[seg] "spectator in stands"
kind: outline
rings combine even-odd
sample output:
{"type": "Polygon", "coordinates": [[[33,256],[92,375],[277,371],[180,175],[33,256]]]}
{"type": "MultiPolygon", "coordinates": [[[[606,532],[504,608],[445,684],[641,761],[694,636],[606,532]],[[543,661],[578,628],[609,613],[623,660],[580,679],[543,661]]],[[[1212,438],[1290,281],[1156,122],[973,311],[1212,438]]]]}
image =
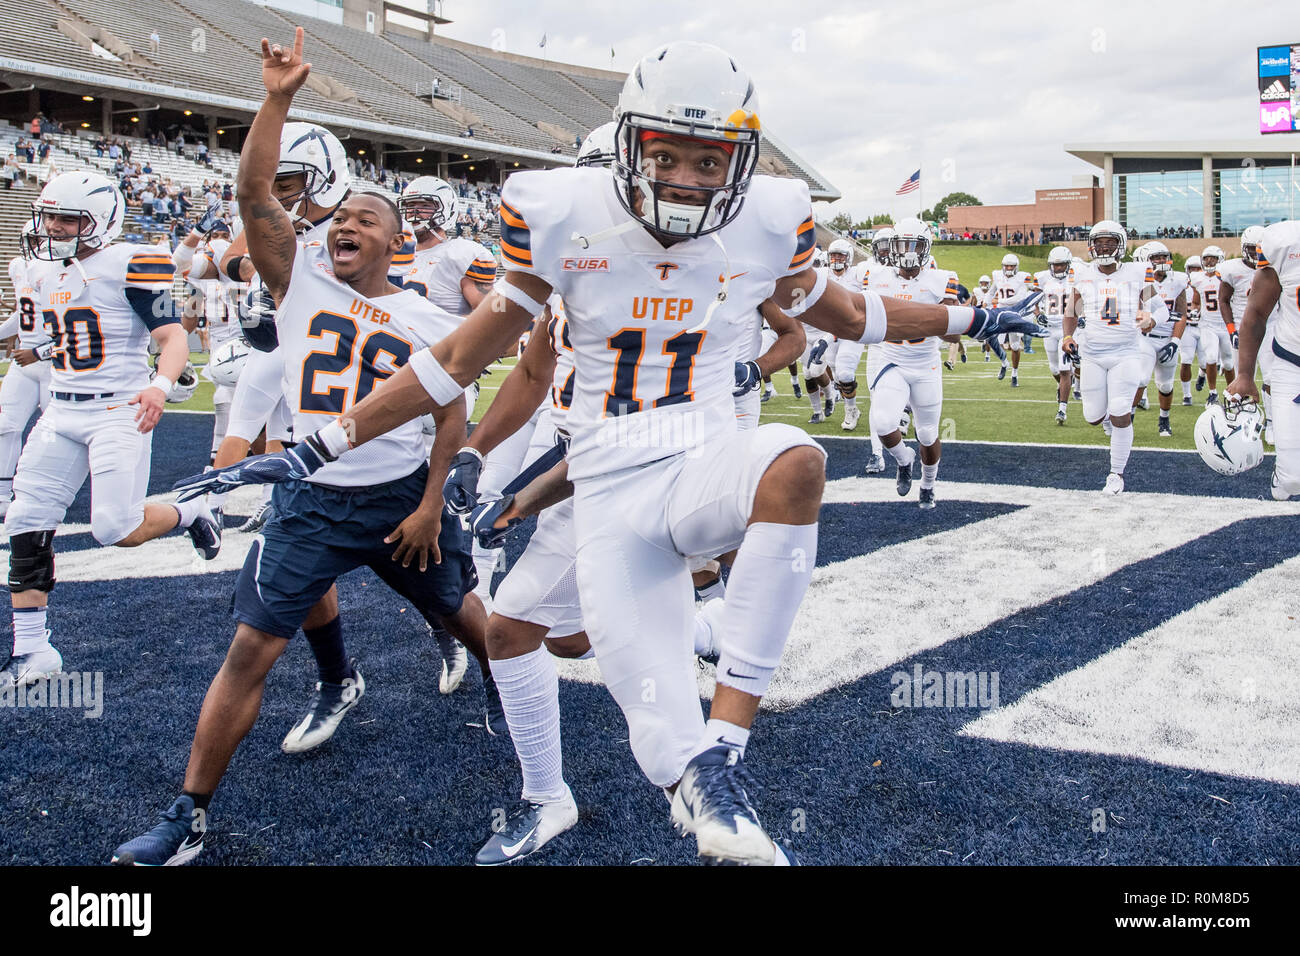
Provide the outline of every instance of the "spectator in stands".
{"type": "Polygon", "coordinates": [[[111,159],[117,160],[122,157],[121,148],[115,139],[109,145],[108,150],[108,154],[111,159]]]}
{"type": "Polygon", "coordinates": [[[6,160],[4,165],[0,169],[0,178],[5,182],[5,189],[12,190],[21,172],[16,156],[10,155],[6,160]]]}
{"type": "Polygon", "coordinates": [[[223,202],[230,202],[233,198],[233,190],[230,182],[223,183],[222,194],[222,198],[223,202]]]}
{"type": "Polygon", "coordinates": [[[41,137],[42,131],[41,123],[43,116],[39,113],[33,117],[29,125],[29,131],[31,136],[35,139],[39,141],[41,137]]]}
{"type": "Polygon", "coordinates": [[[161,39],[156,29],[151,31],[149,36],[150,50],[151,54],[156,55],[160,52],[160,47],[161,39]]]}
{"type": "Polygon", "coordinates": [[[185,139],[183,133],[178,132],[173,145],[176,150],[178,156],[184,156],[185,139]]]}
{"type": "Polygon", "coordinates": [[[210,159],[208,146],[205,142],[200,141],[197,148],[197,155],[198,161],[203,163],[210,168],[212,164],[210,159]]]}

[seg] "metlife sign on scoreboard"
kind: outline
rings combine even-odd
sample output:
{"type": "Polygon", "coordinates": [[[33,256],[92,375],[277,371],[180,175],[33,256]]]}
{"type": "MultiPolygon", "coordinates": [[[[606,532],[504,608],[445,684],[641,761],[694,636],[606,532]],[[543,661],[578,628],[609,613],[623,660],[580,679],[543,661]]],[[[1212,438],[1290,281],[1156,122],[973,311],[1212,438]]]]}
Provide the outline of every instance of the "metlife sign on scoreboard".
{"type": "Polygon", "coordinates": [[[1288,133],[1300,130],[1300,43],[1258,48],[1258,76],[1260,129],[1261,133],[1288,133]]]}

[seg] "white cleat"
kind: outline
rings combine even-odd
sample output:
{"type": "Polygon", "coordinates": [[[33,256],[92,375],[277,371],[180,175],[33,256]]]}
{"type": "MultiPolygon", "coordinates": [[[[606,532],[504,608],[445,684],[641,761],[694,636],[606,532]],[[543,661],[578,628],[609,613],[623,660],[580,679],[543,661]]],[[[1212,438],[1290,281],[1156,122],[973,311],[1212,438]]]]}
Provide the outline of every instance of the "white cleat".
{"type": "Polygon", "coordinates": [[[312,694],[306,716],[288,732],[281,745],[281,750],[286,753],[301,753],[314,749],[332,738],[344,716],[352,709],[365,693],[365,682],[353,658],[352,663],[352,675],[341,684],[318,682],[312,694]]]}
{"type": "Polygon", "coordinates": [[[1118,495],[1124,491],[1124,480],[1122,476],[1112,473],[1108,477],[1105,485],[1103,489],[1103,493],[1111,495],[1118,495]]]}
{"type": "Polygon", "coordinates": [[[573,827],[578,822],[578,809],[571,792],[566,785],[563,799],[550,803],[537,803],[522,799],[507,817],[502,830],[493,834],[475,856],[475,864],[481,866],[503,865],[517,861],[538,851],[549,841],[573,827]]]}
{"type": "Polygon", "coordinates": [[[28,685],[57,675],[62,672],[62,659],[60,654],[54,647],[47,647],[31,653],[11,655],[5,665],[0,668],[0,686],[11,688],[28,685]]]}
{"type": "Polygon", "coordinates": [[[861,414],[859,407],[855,405],[846,406],[842,426],[842,430],[849,431],[855,430],[861,414]]]}
{"type": "Polygon", "coordinates": [[[722,863],[769,866],[777,864],[780,854],[777,846],[764,831],[750,803],[745,787],[748,779],[739,750],[722,743],[697,755],[688,764],[672,798],[671,819],[680,834],[695,834],[699,855],[722,863]]]}
{"type": "Polygon", "coordinates": [[[1273,445],[1275,446],[1272,422],[1270,421],[1266,426],[1263,439],[1266,444],[1273,445]]]}

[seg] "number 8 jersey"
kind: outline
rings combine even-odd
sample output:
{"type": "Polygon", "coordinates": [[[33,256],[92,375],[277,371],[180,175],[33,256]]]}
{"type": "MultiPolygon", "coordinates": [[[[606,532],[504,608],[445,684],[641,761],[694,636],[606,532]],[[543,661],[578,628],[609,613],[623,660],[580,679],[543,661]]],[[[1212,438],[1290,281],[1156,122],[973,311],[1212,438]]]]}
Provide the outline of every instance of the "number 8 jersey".
{"type": "MultiPolygon", "coordinates": [[[[435,307],[416,290],[407,289],[370,300],[335,277],[324,245],[298,246],[289,285],[275,317],[280,351],[284,367],[283,388],[294,420],[294,434],[311,434],[359,402],[409,360],[410,355],[439,341],[459,326],[461,319],[435,307]]],[[[307,481],[339,487],[366,487],[406,477],[428,459],[420,421],[418,417],[363,445],[314,473],[307,481]]]]}
{"type": "Polygon", "coordinates": [[[664,246],[622,208],[609,172],[599,167],[520,172],[506,180],[500,210],[505,268],[540,276],[562,297],[577,374],[566,425],[572,437],[568,458],[570,479],[579,479],[653,462],[708,443],[737,429],[734,398],[734,357],[741,341],[754,336],[758,307],[772,293],[776,281],[811,265],[815,235],[807,186],[797,180],[754,175],[737,218],[716,233],[664,246]],[[725,286],[726,294],[705,325],[705,316],[725,286]]]}
{"type": "Polygon", "coordinates": [[[169,296],[175,270],[170,254],[157,247],[123,243],[109,246],[84,259],[49,263],[44,270],[40,286],[40,305],[44,327],[54,345],[50,383],[51,391],[85,394],[128,393],[128,398],[147,386],[150,378],[147,360],[150,332],[164,325],[178,322],[169,296]]]}

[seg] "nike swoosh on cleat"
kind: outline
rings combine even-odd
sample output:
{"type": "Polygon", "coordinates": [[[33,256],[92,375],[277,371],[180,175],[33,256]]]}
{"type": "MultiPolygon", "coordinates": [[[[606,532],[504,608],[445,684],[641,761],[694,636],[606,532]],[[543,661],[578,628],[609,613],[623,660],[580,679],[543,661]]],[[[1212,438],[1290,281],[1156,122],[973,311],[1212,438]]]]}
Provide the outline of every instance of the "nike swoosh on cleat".
{"type": "Polygon", "coordinates": [[[516,844],[501,844],[502,853],[508,858],[512,858],[517,855],[524,845],[535,833],[539,825],[535,825],[516,844]]]}

